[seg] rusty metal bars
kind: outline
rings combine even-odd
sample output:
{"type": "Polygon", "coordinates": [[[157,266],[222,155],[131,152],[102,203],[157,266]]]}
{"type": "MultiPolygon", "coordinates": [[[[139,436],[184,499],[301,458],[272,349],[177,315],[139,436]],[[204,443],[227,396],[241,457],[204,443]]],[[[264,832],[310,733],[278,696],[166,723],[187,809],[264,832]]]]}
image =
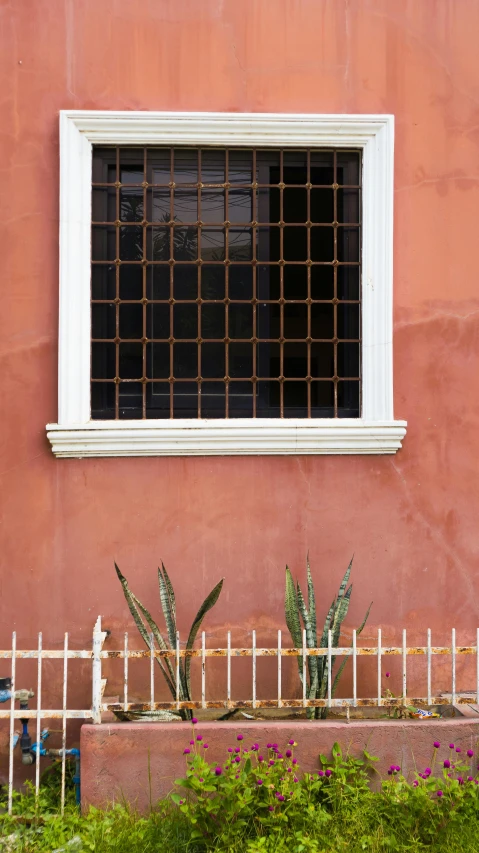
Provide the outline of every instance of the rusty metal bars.
{"type": "Polygon", "coordinates": [[[358,150],[332,149],[265,149],[103,148],[94,146],[92,196],[92,417],[99,419],[178,417],[360,417],[360,367],[361,155],[358,150]],[[197,356],[190,362],[193,347],[197,356]]]}

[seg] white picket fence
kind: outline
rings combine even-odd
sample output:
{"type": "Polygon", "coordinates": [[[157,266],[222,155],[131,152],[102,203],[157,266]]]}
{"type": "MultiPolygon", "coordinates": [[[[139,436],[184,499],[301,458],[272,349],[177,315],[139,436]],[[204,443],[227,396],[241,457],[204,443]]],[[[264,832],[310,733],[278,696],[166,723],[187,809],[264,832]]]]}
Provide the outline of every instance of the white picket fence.
{"type": "MultiPolygon", "coordinates": [[[[307,649],[305,631],[301,648],[283,647],[282,631],[278,631],[276,647],[258,648],[254,629],[250,647],[232,647],[230,631],[226,637],[226,646],[222,648],[206,648],[206,633],[201,633],[201,646],[192,650],[183,648],[179,632],[176,638],[176,648],[164,651],[155,645],[154,637],[150,634],[150,649],[130,649],[128,632],[124,636],[123,648],[115,650],[103,648],[108,633],[102,630],[100,616],[94,626],[91,650],[73,650],[69,648],[69,635],[65,633],[63,649],[43,650],[42,633],[38,635],[37,649],[23,650],[17,648],[16,633],[12,634],[12,648],[0,651],[0,660],[11,660],[11,691],[10,708],[3,710],[0,705],[0,720],[9,719],[8,809],[11,813],[14,782],[14,749],[15,721],[22,719],[35,720],[36,742],[40,742],[43,721],[61,719],[62,763],[61,786],[61,808],[63,812],[65,799],[66,749],[67,720],[87,720],[99,725],[104,711],[154,710],[213,709],[307,708],[312,707],[341,708],[395,706],[412,705],[417,706],[466,704],[479,705],[479,627],[476,633],[476,646],[460,646],[456,645],[456,630],[452,629],[450,646],[433,646],[431,630],[427,628],[426,645],[408,647],[406,630],[402,630],[402,646],[383,646],[381,628],[377,633],[377,642],[369,646],[358,646],[355,630],[350,645],[337,648],[332,645],[331,631],[325,648],[307,649]],[[69,661],[76,659],[92,660],[92,706],[84,709],[68,708],[69,661]],[[16,666],[19,660],[37,660],[36,708],[21,709],[15,708],[16,666]],[[63,662],[62,708],[43,707],[42,699],[42,662],[60,658],[63,662]],[[180,700],[180,660],[188,656],[201,659],[201,690],[197,699],[185,701],[180,700]],[[149,659],[149,701],[141,704],[129,702],[129,678],[130,660],[149,659]],[[102,662],[110,659],[123,660],[123,697],[120,703],[110,704],[103,701],[105,682],[102,673],[102,662]],[[307,698],[307,669],[309,656],[325,657],[328,661],[326,698],[312,699],[307,698]],[[168,701],[156,701],[155,682],[156,658],[170,658],[176,674],[176,697],[168,701]],[[282,662],[285,657],[302,657],[303,682],[301,698],[284,696],[282,680],[282,662]],[[333,697],[332,657],[350,656],[352,668],[352,696],[348,698],[333,697]],[[277,682],[276,696],[266,699],[257,698],[257,659],[263,657],[276,658],[277,682]],[[207,662],[208,658],[226,658],[226,698],[207,699],[207,662]],[[232,658],[251,658],[251,695],[241,700],[232,698],[232,658]],[[377,660],[377,694],[371,698],[358,696],[357,660],[365,656],[377,660]],[[383,698],[383,675],[384,659],[400,656],[402,669],[401,696],[383,698]],[[407,689],[407,666],[410,656],[426,658],[426,695],[409,696],[407,689]],[[475,685],[466,693],[456,691],[456,664],[458,656],[475,655],[475,685]],[[437,695],[433,689],[433,660],[435,656],[449,657],[451,668],[451,692],[437,695]]],[[[41,759],[35,761],[35,792],[39,792],[41,759]]],[[[0,672],[0,677],[9,676],[4,672],[0,672]]]]}

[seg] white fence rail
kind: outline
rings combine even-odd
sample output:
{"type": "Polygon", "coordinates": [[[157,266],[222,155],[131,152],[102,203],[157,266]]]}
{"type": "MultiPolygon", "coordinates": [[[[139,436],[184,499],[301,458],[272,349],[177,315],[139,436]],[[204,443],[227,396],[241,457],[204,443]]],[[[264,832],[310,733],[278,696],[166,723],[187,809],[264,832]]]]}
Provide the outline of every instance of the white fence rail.
{"type": "MultiPolygon", "coordinates": [[[[451,646],[432,646],[431,629],[427,630],[426,645],[408,647],[406,630],[402,630],[402,646],[383,646],[381,628],[377,633],[377,643],[369,646],[358,646],[356,632],[353,630],[351,646],[333,647],[330,630],[326,647],[309,649],[303,632],[302,648],[283,647],[282,631],[278,631],[276,647],[257,647],[256,631],[252,632],[252,646],[237,648],[231,646],[231,633],[227,632],[225,648],[206,648],[206,633],[201,633],[201,647],[190,650],[182,648],[179,632],[176,638],[176,649],[164,650],[155,646],[154,637],[150,635],[150,648],[145,650],[130,649],[128,632],[124,636],[123,648],[119,650],[103,649],[107,633],[103,631],[100,616],[94,626],[92,650],[73,650],[69,648],[69,636],[65,633],[63,649],[47,650],[43,648],[42,634],[38,634],[38,647],[33,650],[18,650],[14,632],[11,650],[0,650],[0,660],[11,660],[10,708],[3,710],[0,705],[0,720],[9,719],[8,809],[11,814],[14,780],[14,751],[16,743],[15,721],[20,720],[35,720],[36,742],[31,750],[35,769],[35,790],[38,797],[40,778],[42,721],[60,719],[62,748],[50,752],[61,759],[61,809],[64,809],[67,750],[66,733],[68,720],[87,720],[99,724],[105,711],[206,709],[265,708],[343,708],[415,705],[419,706],[436,705],[479,704],[479,627],[476,633],[476,646],[457,646],[455,628],[451,633],[451,646]],[[73,709],[68,707],[68,691],[69,661],[77,659],[92,660],[92,701],[90,709],[73,709]],[[45,708],[42,701],[42,667],[44,660],[63,660],[62,708],[45,708]],[[16,682],[17,663],[23,660],[37,660],[36,708],[16,708],[19,698],[16,682]],[[201,694],[198,698],[185,701],[180,700],[180,661],[186,657],[201,658],[201,694]],[[105,681],[102,675],[102,662],[109,659],[123,660],[123,696],[121,702],[113,704],[102,701],[105,681]],[[130,660],[149,659],[149,701],[145,703],[129,702],[130,660]],[[170,658],[176,675],[176,696],[168,701],[155,701],[155,659],[170,658]],[[326,697],[321,698],[307,698],[307,667],[308,657],[323,657],[328,661],[326,697]],[[352,664],[352,696],[348,698],[333,697],[332,658],[350,656],[352,664]],[[264,657],[276,658],[277,682],[276,696],[266,699],[258,699],[257,680],[257,660],[264,657]],[[365,698],[358,696],[357,658],[377,657],[377,695],[365,698]],[[226,698],[207,699],[207,661],[211,658],[226,658],[226,698]],[[302,698],[284,696],[282,677],[282,662],[285,657],[302,658],[302,698]],[[251,658],[251,690],[249,698],[232,699],[232,658],[251,658]],[[409,696],[407,667],[410,656],[425,658],[427,688],[425,695],[409,696]],[[384,697],[382,684],[384,660],[396,656],[401,658],[401,695],[384,697]],[[432,680],[433,660],[435,656],[449,657],[451,665],[451,692],[435,694],[432,680]],[[457,657],[475,655],[474,681],[467,693],[456,691],[456,667],[457,657]]],[[[0,670],[0,678],[6,674],[0,670]]]]}

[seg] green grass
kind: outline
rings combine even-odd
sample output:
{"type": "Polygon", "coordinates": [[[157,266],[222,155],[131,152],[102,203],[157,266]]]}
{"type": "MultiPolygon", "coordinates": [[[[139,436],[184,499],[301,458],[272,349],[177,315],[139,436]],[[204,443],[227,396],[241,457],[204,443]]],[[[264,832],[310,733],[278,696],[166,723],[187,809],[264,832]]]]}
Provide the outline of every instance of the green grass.
{"type": "Polygon", "coordinates": [[[60,816],[50,795],[41,794],[37,809],[32,794],[16,795],[14,801],[14,813],[11,818],[4,814],[0,816],[0,851],[19,853],[39,853],[93,851],[101,853],[201,853],[212,851],[219,853],[306,853],[335,853],[342,850],[351,853],[384,853],[388,851],[436,851],[440,853],[479,853],[479,813],[468,812],[462,820],[445,821],[438,827],[425,800],[405,815],[404,809],[383,793],[372,792],[359,795],[355,803],[347,801],[332,814],[319,806],[296,822],[294,828],[263,830],[252,821],[244,826],[225,844],[214,839],[210,844],[191,839],[191,825],[174,805],[167,801],[162,802],[148,816],[140,816],[126,806],[118,805],[106,812],[92,809],[82,817],[71,801],[67,803],[64,816],[60,816]]]}
{"type": "Polygon", "coordinates": [[[38,801],[31,786],[23,793],[14,792],[12,816],[6,813],[5,795],[0,794],[0,853],[215,853],[385,853],[396,852],[479,853],[479,771],[476,748],[463,755],[459,749],[434,742],[429,767],[409,779],[403,776],[400,767],[392,764],[379,789],[371,786],[371,780],[380,780],[376,768],[377,758],[366,752],[359,758],[334,743],[330,757],[319,755],[319,771],[302,774],[294,754],[296,744],[290,739],[281,752],[277,744],[245,746],[244,735],[238,734],[221,765],[207,761],[207,746],[199,735],[185,749],[185,777],[176,781],[171,797],[157,803],[146,816],[138,814],[124,802],[104,812],[92,808],[82,816],[75,805],[71,774],[67,775],[68,786],[64,816],[59,813],[59,777],[58,766],[43,775],[38,801]]]}

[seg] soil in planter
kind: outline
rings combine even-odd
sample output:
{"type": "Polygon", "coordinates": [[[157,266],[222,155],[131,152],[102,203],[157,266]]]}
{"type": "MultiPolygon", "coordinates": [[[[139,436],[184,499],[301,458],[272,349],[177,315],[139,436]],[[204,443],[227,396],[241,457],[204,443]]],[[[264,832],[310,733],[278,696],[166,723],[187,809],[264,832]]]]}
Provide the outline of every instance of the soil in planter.
{"type": "MultiPolygon", "coordinates": [[[[308,720],[306,710],[285,709],[263,709],[243,711],[239,709],[233,714],[228,717],[228,721],[244,724],[260,721],[303,721],[308,720]]],[[[311,721],[318,723],[336,721],[342,722],[368,720],[378,720],[383,721],[396,720],[399,718],[393,716],[393,711],[389,716],[385,707],[349,708],[349,718],[346,708],[335,708],[330,710],[326,719],[311,721]]],[[[432,706],[428,709],[440,715],[432,719],[439,722],[443,719],[449,719],[462,716],[452,705],[441,705],[439,706],[432,706]]],[[[193,712],[200,722],[223,722],[219,718],[223,713],[217,709],[206,709],[193,712]]],[[[144,711],[139,719],[129,720],[135,722],[154,722],[154,718],[148,718],[148,711],[144,711]]],[[[411,719],[408,715],[402,719],[420,724],[426,718],[418,719],[411,719]]],[[[120,718],[126,721],[125,716],[119,714],[120,718]]]]}

